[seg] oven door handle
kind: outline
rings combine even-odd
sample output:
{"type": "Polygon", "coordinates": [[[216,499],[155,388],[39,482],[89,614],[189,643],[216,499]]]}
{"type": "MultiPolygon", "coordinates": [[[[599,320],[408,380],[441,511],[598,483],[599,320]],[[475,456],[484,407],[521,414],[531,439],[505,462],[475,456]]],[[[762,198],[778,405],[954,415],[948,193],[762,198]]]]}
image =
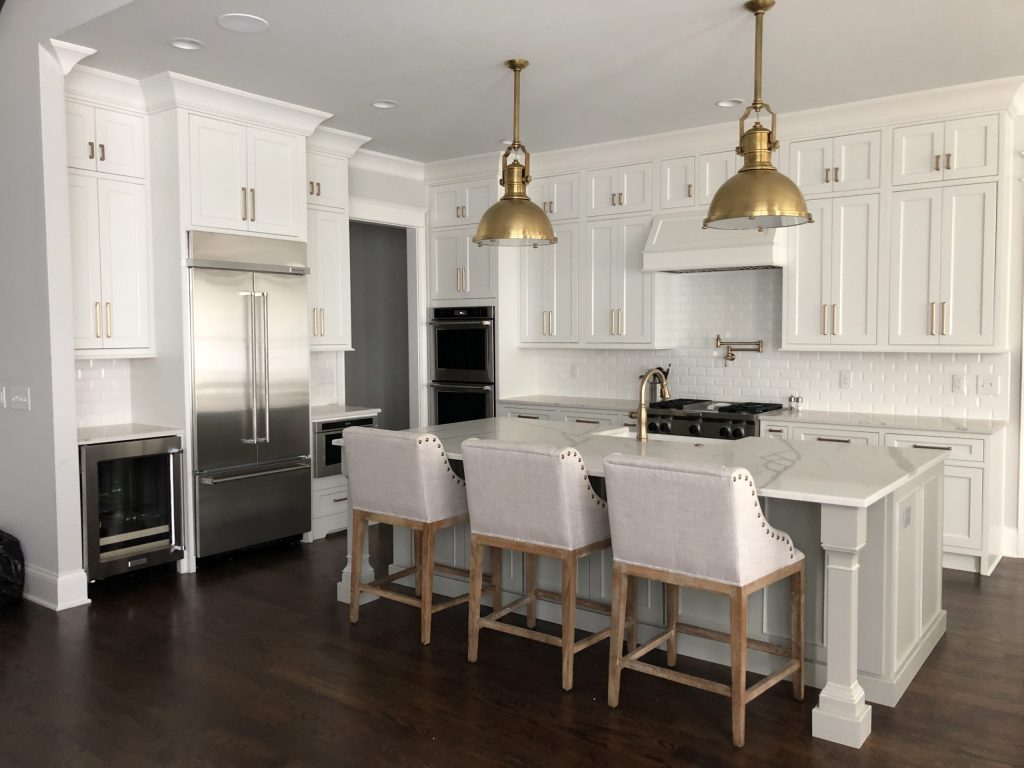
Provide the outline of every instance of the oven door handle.
{"type": "Polygon", "coordinates": [[[429,385],[430,388],[438,390],[446,389],[460,391],[480,391],[487,392],[493,389],[492,385],[453,384],[431,382],[429,385]]]}
{"type": "Polygon", "coordinates": [[[493,324],[493,320],[448,320],[444,321],[432,320],[428,323],[435,328],[459,329],[460,328],[490,328],[493,324]]]}

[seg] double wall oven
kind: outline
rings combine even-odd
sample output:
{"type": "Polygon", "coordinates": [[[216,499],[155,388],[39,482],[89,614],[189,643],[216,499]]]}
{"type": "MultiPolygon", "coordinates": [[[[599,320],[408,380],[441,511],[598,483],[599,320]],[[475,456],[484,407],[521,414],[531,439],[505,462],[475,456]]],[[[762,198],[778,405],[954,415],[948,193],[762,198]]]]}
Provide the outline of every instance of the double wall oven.
{"type": "Polygon", "coordinates": [[[434,309],[430,323],[433,337],[431,388],[431,423],[439,424],[493,417],[495,413],[496,358],[495,353],[495,314],[493,305],[476,307],[439,307],[434,309]]]}

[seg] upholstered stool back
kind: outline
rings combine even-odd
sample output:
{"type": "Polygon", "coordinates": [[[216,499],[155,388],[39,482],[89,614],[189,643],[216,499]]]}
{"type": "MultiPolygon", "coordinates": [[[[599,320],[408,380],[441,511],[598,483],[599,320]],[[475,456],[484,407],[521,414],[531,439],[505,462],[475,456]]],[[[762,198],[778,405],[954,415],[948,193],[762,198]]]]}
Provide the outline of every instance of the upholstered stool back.
{"type": "Polygon", "coordinates": [[[607,538],[609,530],[606,506],[591,488],[582,459],[575,450],[497,441],[472,439],[464,441],[462,448],[467,484],[472,533],[494,536],[564,549],[576,549],[607,538]]]}
{"type": "Polygon", "coordinates": [[[803,557],[788,535],[775,529],[766,521],[748,471],[741,468],[662,460],[613,454],[605,459],[606,483],[614,559],[628,563],[652,567],[734,585],[745,585],[803,557]]]}
{"type": "Polygon", "coordinates": [[[344,431],[345,451],[344,458],[353,508],[426,522],[430,522],[467,515],[468,511],[465,486],[450,466],[442,445],[436,436],[362,427],[350,427],[344,431]]]}

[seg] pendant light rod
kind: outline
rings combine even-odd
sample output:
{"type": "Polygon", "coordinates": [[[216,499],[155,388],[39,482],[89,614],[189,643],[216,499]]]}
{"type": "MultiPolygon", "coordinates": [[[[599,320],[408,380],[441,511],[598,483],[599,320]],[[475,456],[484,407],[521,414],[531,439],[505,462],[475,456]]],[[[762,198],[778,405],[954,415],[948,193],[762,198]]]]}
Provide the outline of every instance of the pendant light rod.
{"type": "Polygon", "coordinates": [[[513,137],[511,147],[514,151],[521,148],[519,127],[520,107],[520,72],[529,65],[528,60],[522,59],[511,59],[505,62],[505,66],[513,70],[514,74],[514,100],[513,123],[513,137]]]}
{"type": "MultiPolygon", "coordinates": [[[[762,96],[762,55],[763,33],[763,24],[764,14],[767,9],[759,7],[752,9],[756,17],[755,28],[755,48],[754,87],[754,96],[752,106],[755,111],[760,111],[763,105],[762,96]]],[[[757,2],[748,3],[748,8],[759,5],[757,2]]]]}

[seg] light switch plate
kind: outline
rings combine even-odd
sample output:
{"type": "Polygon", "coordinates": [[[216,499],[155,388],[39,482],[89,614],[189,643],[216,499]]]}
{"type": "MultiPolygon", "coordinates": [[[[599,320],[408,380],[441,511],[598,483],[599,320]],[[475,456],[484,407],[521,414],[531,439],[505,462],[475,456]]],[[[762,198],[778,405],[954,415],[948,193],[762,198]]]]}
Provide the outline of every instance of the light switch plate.
{"type": "Polygon", "coordinates": [[[30,389],[27,387],[15,387],[11,386],[9,390],[9,402],[8,407],[13,410],[31,410],[30,395],[30,389]]]}
{"type": "Polygon", "coordinates": [[[977,390],[979,395],[999,395],[999,376],[995,375],[991,375],[979,374],[978,379],[977,390]]]}

